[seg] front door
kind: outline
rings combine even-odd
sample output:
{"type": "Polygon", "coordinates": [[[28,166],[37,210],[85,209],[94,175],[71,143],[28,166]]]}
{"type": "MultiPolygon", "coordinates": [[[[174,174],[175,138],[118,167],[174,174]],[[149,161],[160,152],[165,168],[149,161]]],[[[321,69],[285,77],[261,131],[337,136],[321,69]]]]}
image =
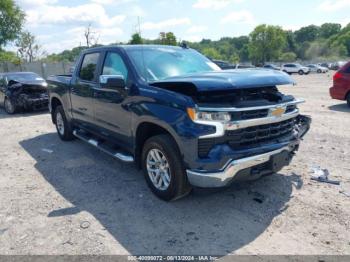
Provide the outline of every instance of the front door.
{"type": "Polygon", "coordinates": [[[79,71],[77,73],[77,77],[73,79],[71,86],[71,96],[72,110],[73,118],[81,125],[88,128],[92,128],[94,121],[94,105],[93,101],[94,89],[98,85],[97,68],[100,56],[100,53],[89,53],[84,55],[79,71]]]}
{"type": "Polygon", "coordinates": [[[126,64],[121,56],[118,52],[115,51],[111,52],[106,52],[101,74],[104,75],[118,75],[124,77],[126,84],[125,88],[113,89],[102,88],[99,86],[94,90],[95,118],[97,125],[104,128],[100,131],[106,136],[111,136],[119,141],[119,143],[127,145],[131,134],[130,126],[131,120],[131,116],[125,103],[128,96],[129,73],[126,64]]]}

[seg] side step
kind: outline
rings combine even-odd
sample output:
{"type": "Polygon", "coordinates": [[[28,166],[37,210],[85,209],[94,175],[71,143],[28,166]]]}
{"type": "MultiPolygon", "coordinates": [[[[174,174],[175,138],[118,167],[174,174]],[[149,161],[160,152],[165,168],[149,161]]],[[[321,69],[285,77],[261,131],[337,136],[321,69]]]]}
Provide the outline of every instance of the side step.
{"type": "Polygon", "coordinates": [[[113,157],[124,162],[130,162],[128,163],[134,162],[134,158],[126,153],[114,148],[107,144],[108,143],[98,141],[98,140],[91,135],[83,131],[78,130],[74,130],[73,132],[74,136],[75,136],[80,139],[95,147],[113,157]]]}

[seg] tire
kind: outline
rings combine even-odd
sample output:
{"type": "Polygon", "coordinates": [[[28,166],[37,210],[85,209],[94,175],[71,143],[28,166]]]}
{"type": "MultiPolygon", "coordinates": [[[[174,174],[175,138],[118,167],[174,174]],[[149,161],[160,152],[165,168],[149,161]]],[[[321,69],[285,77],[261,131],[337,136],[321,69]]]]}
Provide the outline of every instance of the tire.
{"type": "Polygon", "coordinates": [[[62,106],[57,106],[54,112],[54,124],[55,122],[57,132],[62,141],[69,141],[74,139],[74,137],[72,127],[70,123],[67,119],[65,115],[64,110],[62,106]]]}
{"type": "Polygon", "coordinates": [[[152,192],[161,199],[167,201],[175,200],[185,196],[191,191],[191,187],[188,182],[186,172],[177,145],[170,135],[158,135],[148,139],[145,143],[143,147],[141,160],[142,162],[142,167],[146,181],[152,192]],[[158,175],[160,171],[162,175],[158,175]],[[159,183],[157,184],[157,179],[159,183]]]}
{"type": "Polygon", "coordinates": [[[303,70],[299,70],[298,73],[300,75],[304,75],[304,71],[303,70]]]}
{"type": "Polygon", "coordinates": [[[350,93],[348,93],[346,99],[348,107],[350,107],[350,93]]]}
{"type": "Polygon", "coordinates": [[[318,69],[317,72],[318,73],[320,73],[318,74],[322,73],[322,70],[318,69]]]}
{"type": "Polygon", "coordinates": [[[6,113],[11,114],[15,114],[17,110],[18,109],[16,105],[14,105],[12,101],[7,96],[4,101],[4,108],[6,112],[6,113]]]}

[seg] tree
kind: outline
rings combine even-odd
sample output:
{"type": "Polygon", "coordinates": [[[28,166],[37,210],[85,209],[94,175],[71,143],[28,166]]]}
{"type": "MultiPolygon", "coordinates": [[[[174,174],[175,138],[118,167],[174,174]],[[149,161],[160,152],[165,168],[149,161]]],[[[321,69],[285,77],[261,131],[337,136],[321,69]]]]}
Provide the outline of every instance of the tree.
{"type": "Polygon", "coordinates": [[[134,33],[136,34],[133,34],[130,41],[129,40],[129,44],[133,45],[142,44],[143,42],[143,41],[140,34],[138,33],[134,33]]]}
{"type": "Polygon", "coordinates": [[[309,42],[313,41],[318,38],[320,30],[320,28],[319,27],[314,25],[309,25],[311,26],[303,27],[295,32],[295,37],[297,42],[302,43],[307,41],[309,42]]]}
{"type": "Polygon", "coordinates": [[[284,53],[281,55],[279,60],[283,62],[293,62],[297,59],[297,55],[295,53],[291,52],[288,52],[284,53]]]}
{"type": "Polygon", "coordinates": [[[177,45],[176,37],[175,37],[174,33],[170,32],[164,33],[166,32],[161,32],[159,35],[159,40],[160,44],[165,45],[177,45]]]}
{"type": "Polygon", "coordinates": [[[18,53],[19,53],[21,58],[26,61],[28,62],[32,62],[40,56],[42,51],[40,45],[37,43],[34,35],[27,31],[21,33],[15,44],[18,49],[18,53]]]}
{"type": "Polygon", "coordinates": [[[208,48],[204,48],[202,51],[202,53],[206,56],[211,59],[222,59],[222,56],[220,54],[215,48],[210,47],[208,48]]]}
{"type": "Polygon", "coordinates": [[[8,51],[1,51],[0,49],[0,62],[9,62],[15,64],[20,64],[20,59],[14,52],[8,51]]]}
{"type": "Polygon", "coordinates": [[[321,25],[320,30],[320,36],[324,38],[328,38],[339,33],[340,33],[341,29],[341,24],[333,23],[325,23],[321,25]]]}
{"type": "Polygon", "coordinates": [[[286,45],[286,36],[284,32],[281,27],[268,25],[263,24],[256,27],[250,35],[250,43],[248,44],[249,56],[254,63],[263,63],[274,60],[274,59],[278,59],[282,50],[286,45]]]}
{"type": "Polygon", "coordinates": [[[18,36],[21,30],[24,20],[24,14],[22,10],[17,6],[13,0],[1,0],[0,3],[0,49],[10,41],[15,40],[18,36]]]}
{"type": "Polygon", "coordinates": [[[93,31],[92,26],[90,23],[85,29],[84,34],[85,41],[88,48],[92,46],[97,46],[98,44],[99,38],[99,34],[98,36],[97,32],[93,31]]]}

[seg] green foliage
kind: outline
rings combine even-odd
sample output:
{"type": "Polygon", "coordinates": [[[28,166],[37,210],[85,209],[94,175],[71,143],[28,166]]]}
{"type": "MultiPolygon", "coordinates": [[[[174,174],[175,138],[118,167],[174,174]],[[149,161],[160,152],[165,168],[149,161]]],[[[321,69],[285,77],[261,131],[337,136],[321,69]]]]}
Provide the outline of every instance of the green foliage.
{"type": "Polygon", "coordinates": [[[143,41],[140,34],[138,33],[134,33],[136,34],[133,34],[130,41],[129,40],[129,44],[133,45],[142,44],[143,42],[143,41]]]}
{"type": "Polygon", "coordinates": [[[288,52],[281,54],[281,55],[279,59],[280,61],[285,62],[293,62],[297,59],[297,55],[293,52],[288,52]]]}
{"type": "Polygon", "coordinates": [[[87,47],[81,46],[80,47],[76,47],[71,50],[65,50],[62,52],[58,54],[52,54],[47,56],[45,60],[49,62],[59,62],[63,61],[68,62],[74,62],[79,56],[81,52],[82,51],[86,49],[87,49],[87,47]]]}
{"type": "Polygon", "coordinates": [[[164,33],[166,32],[162,32],[159,34],[159,38],[158,40],[159,44],[164,45],[173,45],[173,46],[177,45],[177,41],[175,36],[174,33],[170,32],[164,33]]]}
{"type": "Polygon", "coordinates": [[[211,59],[222,59],[222,56],[220,54],[215,48],[211,47],[207,47],[202,50],[202,53],[206,56],[211,59]]]}
{"type": "MultiPolygon", "coordinates": [[[[320,26],[311,25],[302,28],[296,31],[284,31],[280,26],[260,25],[248,36],[232,37],[224,37],[218,40],[203,39],[199,42],[185,42],[189,47],[197,50],[212,59],[225,60],[232,63],[239,63],[251,61],[255,64],[274,61],[291,62],[298,60],[324,60],[335,61],[339,59],[345,59],[350,56],[350,24],[342,29],[339,24],[331,23],[326,23],[320,26]]],[[[161,32],[158,38],[153,40],[141,38],[141,35],[137,33],[133,34],[128,44],[149,44],[172,45],[178,45],[176,36],[171,32],[161,32]]],[[[74,62],[82,50],[88,47],[81,46],[76,47],[71,50],[66,50],[58,54],[51,54],[46,57],[45,61],[52,62],[61,61],[74,62]]]]}
{"type": "Polygon", "coordinates": [[[326,23],[322,25],[321,24],[319,35],[324,38],[328,38],[337,34],[340,33],[341,29],[341,24],[333,23],[326,23]]]}
{"type": "Polygon", "coordinates": [[[19,65],[21,62],[20,58],[16,56],[17,55],[13,52],[8,51],[4,51],[0,50],[0,62],[9,62],[14,64],[19,65]]]}
{"type": "Polygon", "coordinates": [[[8,42],[16,39],[20,32],[23,24],[25,15],[21,9],[17,6],[13,0],[1,0],[0,3],[0,48],[7,44],[8,42]]]}
{"type": "Polygon", "coordinates": [[[310,25],[310,26],[303,27],[300,29],[294,32],[296,41],[299,43],[308,42],[310,42],[315,40],[319,37],[320,29],[319,27],[314,25],[310,25]]]}
{"type": "Polygon", "coordinates": [[[279,58],[281,52],[286,45],[286,35],[282,28],[278,26],[272,26],[263,24],[256,27],[250,35],[250,41],[248,45],[249,56],[253,62],[258,63],[264,63],[267,61],[271,61],[279,58]]]}

